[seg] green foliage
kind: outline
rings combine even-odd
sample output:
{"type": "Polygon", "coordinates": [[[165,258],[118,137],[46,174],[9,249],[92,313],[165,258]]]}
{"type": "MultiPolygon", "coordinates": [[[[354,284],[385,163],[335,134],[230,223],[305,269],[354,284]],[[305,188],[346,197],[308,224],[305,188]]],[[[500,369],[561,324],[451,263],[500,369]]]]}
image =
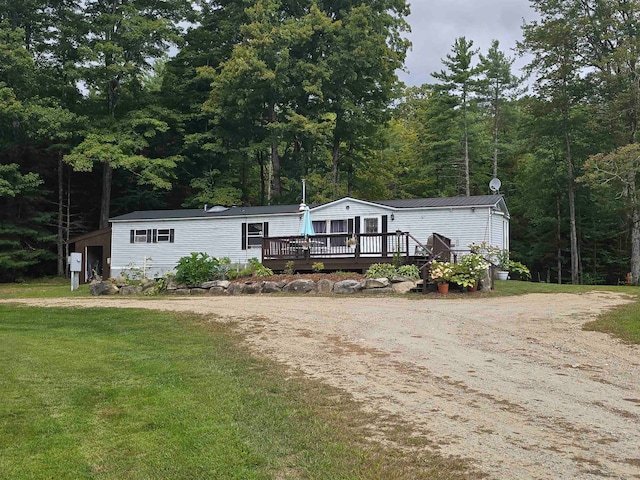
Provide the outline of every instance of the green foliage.
{"type": "Polygon", "coordinates": [[[484,258],[484,255],[480,253],[471,253],[460,258],[460,261],[455,266],[455,272],[451,279],[455,283],[463,287],[469,287],[474,285],[486,274],[489,264],[484,258]]]}
{"type": "MultiPolygon", "coordinates": [[[[510,260],[505,264],[506,270],[510,272],[510,273],[514,273],[519,275],[521,280],[527,280],[531,278],[530,269],[520,262],[510,260]]],[[[586,283],[588,282],[583,282],[586,283]]]]}
{"type": "Polygon", "coordinates": [[[392,264],[384,263],[377,263],[370,266],[365,273],[365,278],[389,278],[396,274],[396,269],[392,264]]]}
{"type": "Polygon", "coordinates": [[[456,273],[456,269],[455,264],[448,262],[440,262],[435,260],[431,262],[430,269],[430,278],[434,281],[438,283],[447,283],[452,280],[453,277],[456,273]]]}
{"type": "Polygon", "coordinates": [[[283,272],[284,273],[288,275],[292,275],[294,272],[294,268],[295,262],[291,260],[290,260],[285,263],[285,268],[283,272]]]}
{"type": "Polygon", "coordinates": [[[411,279],[416,280],[420,278],[420,271],[416,265],[410,264],[412,265],[402,265],[397,268],[397,274],[411,279]]]}
{"type": "Polygon", "coordinates": [[[199,253],[193,252],[191,255],[180,258],[176,267],[176,281],[180,283],[192,286],[199,285],[205,282],[213,279],[220,266],[220,260],[201,252],[199,253]]]}
{"type": "Polygon", "coordinates": [[[325,266],[324,267],[324,263],[320,262],[314,262],[311,267],[314,272],[318,273],[324,270],[325,266]]]}
{"type": "Polygon", "coordinates": [[[258,259],[254,257],[248,260],[249,265],[248,269],[249,269],[252,275],[259,277],[265,277],[273,275],[273,271],[263,265],[258,259]]]}

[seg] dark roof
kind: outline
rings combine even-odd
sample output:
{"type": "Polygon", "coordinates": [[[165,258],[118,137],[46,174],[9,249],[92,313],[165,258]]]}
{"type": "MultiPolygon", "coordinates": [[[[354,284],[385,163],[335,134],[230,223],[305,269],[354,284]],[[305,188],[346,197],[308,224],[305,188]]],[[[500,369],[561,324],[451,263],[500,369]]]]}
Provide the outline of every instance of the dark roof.
{"type": "MultiPolygon", "coordinates": [[[[165,210],[138,211],[112,218],[112,221],[147,220],[201,218],[266,215],[281,214],[298,214],[300,205],[290,205],[256,206],[248,207],[231,207],[225,210],[212,212],[199,209],[165,210]]],[[[481,196],[468,196],[396,200],[372,201],[373,203],[393,208],[428,208],[470,206],[492,206],[498,203],[503,197],[499,195],[485,195],[481,196]]],[[[320,205],[308,205],[312,208],[320,205]]]]}
{"type": "Polygon", "coordinates": [[[162,210],[138,211],[112,218],[111,221],[144,220],[171,219],[224,217],[274,214],[299,213],[299,205],[275,205],[273,206],[231,207],[223,211],[217,212],[209,212],[202,209],[162,210]]]}
{"type": "Polygon", "coordinates": [[[395,200],[374,201],[376,203],[395,208],[413,208],[446,207],[471,206],[492,206],[496,204],[503,198],[502,195],[482,195],[480,196],[462,196],[452,197],[430,198],[395,200]]]}

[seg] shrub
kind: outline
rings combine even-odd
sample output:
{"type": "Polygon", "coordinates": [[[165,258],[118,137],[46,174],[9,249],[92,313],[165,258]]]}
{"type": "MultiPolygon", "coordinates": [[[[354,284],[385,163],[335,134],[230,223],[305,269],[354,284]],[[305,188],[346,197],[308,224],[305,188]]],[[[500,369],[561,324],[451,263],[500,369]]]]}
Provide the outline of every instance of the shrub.
{"type": "Polygon", "coordinates": [[[526,280],[530,279],[531,275],[530,274],[530,270],[524,264],[515,261],[509,260],[506,265],[507,270],[511,273],[518,274],[522,280],[526,280]]]}
{"type": "Polygon", "coordinates": [[[397,273],[402,276],[410,278],[415,280],[420,278],[420,272],[417,266],[412,264],[413,265],[403,265],[397,268],[397,273]]]}
{"type": "Polygon", "coordinates": [[[176,281],[183,284],[190,285],[197,285],[210,280],[214,277],[216,270],[220,266],[220,261],[214,257],[202,252],[196,253],[195,252],[190,255],[180,258],[176,267],[176,281]]]}
{"type": "Polygon", "coordinates": [[[313,271],[317,273],[322,271],[323,269],[324,271],[324,264],[321,262],[314,262],[311,267],[313,271]]]}
{"type": "Polygon", "coordinates": [[[392,264],[382,263],[378,263],[376,264],[372,264],[366,272],[365,275],[366,278],[389,278],[396,274],[396,269],[392,264]]]}
{"type": "Polygon", "coordinates": [[[250,274],[259,277],[264,277],[273,275],[273,271],[263,265],[258,259],[254,257],[248,260],[249,265],[248,270],[250,270],[250,274]]]}
{"type": "Polygon", "coordinates": [[[294,261],[290,260],[285,263],[285,267],[283,271],[284,274],[291,275],[294,273],[294,261]]]}

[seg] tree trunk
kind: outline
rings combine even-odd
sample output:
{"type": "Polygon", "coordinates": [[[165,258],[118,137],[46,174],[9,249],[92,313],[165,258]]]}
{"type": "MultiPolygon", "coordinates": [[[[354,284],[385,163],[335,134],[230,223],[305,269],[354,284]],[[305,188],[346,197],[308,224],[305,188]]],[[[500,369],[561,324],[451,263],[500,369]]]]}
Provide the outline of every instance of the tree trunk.
{"type": "Polygon", "coordinates": [[[102,193],[100,214],[99,229],[103,229],[109,227],[110,206],[111,188],[113,172],[112,166],[107,161],[103,165],[102,193]]]}
{"type": "Polygon", "coordinates": [[[569,205],[570,227],[570,239],[571,261],[571,272],[572,284],[576,285],[580,284],[579,267],[579,256],[577,234],[576,212],[575,205],[575,176],[572,156],[570,135],[567,131],[565,134],[566,148],[566,155],[568,179],[568,195],[569,205]]]}
{"type": "Polygon", "coordinates": [[[557,262],[558,276],[557,283],[562,285],[562,246],[561,223],[561,195],[556,195],[557,221],[556,237],[557,247],[557,262]]]}
{"type": "Polygon", "coordinates": [[[334,137],[332,152],[332,175],[333,191],[334,199],[338,197],[339,183],[339,177],[340,155],[340,140],[336,133],[334,137]]]}
{"type": "MultiPolygon", "coordinates": [[[[280,171],[281,173],[280,157],[278,147],[279,143],[277,138],[273,138],[271,142],[270,165],[271,172],[270,179],[270,183],[271,187],[269,197],[269,201],[273,197],[281,197],[281,190],[280,171]]],[[[277,120],[277,115],[275,109],[275,105],[271,104],[269,107],[269,122],[274,124],[277,120]]]]}
{"type": "Polygon", "coordinates": [[[65,273],[64,252],[64,222],[63,201],[64,197],[63,176],[63,166],[62,155],[60,155],[58,161],[58,204],[57,227],[57,275],[62,277],[65,273]]]}
{"type": "Polygon", "coordinates": [[[631,275],[631,281],[634,286],[640,284],[640,210],[637,197],[635,173],[631,172],[628,176],[627,184],[629,191],[629,195],[632,205],[631,222],[632,220],[631,233],[631,257],[630,261],[631,275]]]}
{"type": "Polygon", "coordinates": [[[463,114],[464,142],[464,151],[465,173],[465,192],[466,196],[470,196],[470,164],[468,146],[468,134],[467,115],[466,94],[463,101],[463,107],[464,111],[463,114]]]}
{"type": "Polygon", "coordinates": [[[498,116],[499,114],[499,101],[497,89],[494,98],[494,114],[493,137],[493,178],[497,178],[498,164],[498,154],[499,124],[498,116]]]}

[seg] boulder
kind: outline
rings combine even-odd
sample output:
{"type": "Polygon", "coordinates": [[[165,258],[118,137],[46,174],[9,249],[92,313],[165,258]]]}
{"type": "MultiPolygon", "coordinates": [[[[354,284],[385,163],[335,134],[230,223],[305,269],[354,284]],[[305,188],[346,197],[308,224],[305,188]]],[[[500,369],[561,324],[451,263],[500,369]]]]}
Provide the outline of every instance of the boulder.
{"type": "Polygon", "coordinates": [[[141,285],[142,293],[148,292],[154,289],[155,289],[156,285],[156,281],[155,281],[151,279],[144,278],[143,280],[142,278],[141,285]]]}
{"type": "Polygon", "coordinates": [[[394,283],[392,284],[392,288],[395,293],[400,294],[404,294],[409,293],[411,289],[412,289],[416,286],[416,282],[412,281],[404,281],[406,282],[394,283]]]}
{"type": "Polygon", "coordinates": [[[138,295],[142,294],[143,290],[143,286],[133,285],[126,285],[120,288],[120,294],[123,295],[138,295]]]}
{"type": "Polygon", "coordinates": [[[199,288],[190,288],[189,291],[190,295],[204,295],[205,293],[209,293],[207,289],[199,288]]]}
{"type": "Polygon", "coordinates": [[[282,286],[278,286],[280,282],[267,281],[263,283],[262,288],[262,293],[277,293],[281,291],[282,286]]]}
{"type": "Polygon", "coordinates": [[[261,292],[262,290],[262,282],[257,282],[255,283],[249,283],[245,284],[243,291],[244,294],[257,294],[261,292]]]}
{"type": "Polygon", "coordinates": [[[89,287],[91,295],[113,295],[118,293],[119,291],[118,287],[112,283],[107,281],[103,281],[99,282],[91,283],[89,287]]]}
{"type": "Polygon", "coordinates": [[[401,275],[395,274],[391,276],[390,281],[393,283],[403,283],[409,281],[414,281],[409,277],[408,277],[401,275]]]}
{"type": "Polygon", "coordinates": [[[391,287],[385,287],[381,288],[370,288],[368,289],[366,288],[362,290],[362,293],[371,295],[386,294],[391,294],[395,293],[394,289],[391,287]]]}
{"type": "Polygon", "coordinates": [[[373,289],[384,288],[389,287],[390,283],[390,282],[388,278],[367,278],[369,279],[365,279],[364,285],[364,289],[373,289]]]}
{"type": "Polygon", "coordinates": [[[359,281],[353,280],[343,280],[334,284],[333,292],[337,294],[352,294],[357,293],[361,291],[363,287],[359,281]]]}
{"type": "Polygon", "coordinates": [[[209,293],[212,295],[222,295],[227,294],[227,289],[219,286],[214,286],[209,289],[209,293]]]}
{"type": "Polygon", "coordinates": [[[190,289],[186,288],[176,288],[175,290],[171,290],[177,295],[190,295],[190,289]]]}
{"type": "Polygon", "coordinates": [[[323,294],[327,294],[332,292],[334,287],[335,282],[332,281],[328,279],[322,279],[317,282],[317,292],[323,294]]]}
{"type": "Polygon", "coordinates": [[[311,291],[315,290],[315,284],[312,280],[304,279],[298,279],[300,280],[295,280],[286,285],[283,289],[284,291],[294,293],[307,293],[311,291]]]}
{"type": "Polygon", "coordinates": [[[240,283],[231,283],[227,289],[227,293],[230,295],[235,295],[242,294],[244,290],[245,286],[244,284],[240,283]]]}
{"type": "Polygon", "coordinates": [[[229,281],[225,280],[215,280],[213,281],[204,282],[204,283],[200,285],[200,288],[209,289],[215,287],[220,287],[225,289],[229,287],[230,283],[229,281]]]}

